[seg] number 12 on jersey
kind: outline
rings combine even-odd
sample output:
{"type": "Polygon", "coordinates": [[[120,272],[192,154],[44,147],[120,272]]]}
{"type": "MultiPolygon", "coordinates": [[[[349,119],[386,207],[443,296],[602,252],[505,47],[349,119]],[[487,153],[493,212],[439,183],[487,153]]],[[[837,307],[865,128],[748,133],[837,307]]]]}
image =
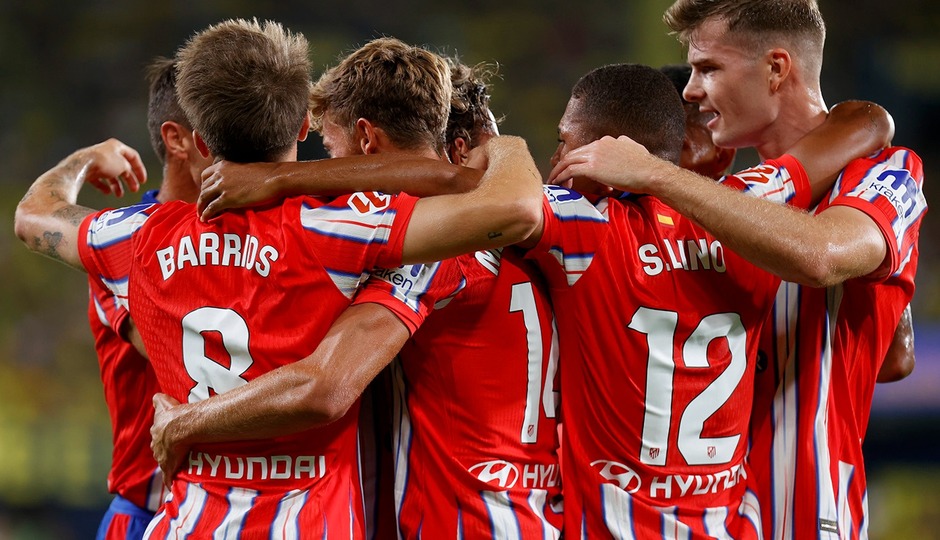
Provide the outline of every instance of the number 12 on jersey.
{"type": "MultiPolygon", "coordinates": [[[[716,413],[731,398],[747,369],[746,331],[737,313],[719,313],[703,317],[681,348],[681,360],[686,368],[706,369],[711,367],[708,356],[709,343],[717,339],[726,338],[731,362],[693,400],[680,409],[677,442],[678,450],[689,465],[716,465],[731,462],[742,434],[724,437],[706,438],[702,436],[705,421],[716,413]]],[[[628,327],[646,336],[648,348],[645,408],[640,459],[642,463],[660,466],[665,465],[669,451],[668,442],[674,407],[675,369],[677,364],[674,345],[679,313],[641,307],[635,313],[628,327]]]]}

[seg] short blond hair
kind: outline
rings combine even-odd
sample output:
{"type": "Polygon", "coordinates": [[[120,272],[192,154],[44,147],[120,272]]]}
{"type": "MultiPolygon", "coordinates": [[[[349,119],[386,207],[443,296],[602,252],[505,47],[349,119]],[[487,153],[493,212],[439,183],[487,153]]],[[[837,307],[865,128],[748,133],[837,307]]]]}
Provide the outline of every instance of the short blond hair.
{"type": "Polygon", "coordinates": [[[314,129],[322,131],[323,116],[329,113],[332,121],[351,132],[357,118],[366,118],[385,131],[393,144],[400,148],[411,149],[429,145],[439,152],[443,151],[445,129],[453,91],[449,67],[441,56],[424,48],[409,45],[397,39],[385,37],[373,40],[347,56],[337,65],[327,70],[314,85],[310,98],[314,129]]]}
{"type": "Polygon", "coordinates": [[[278,22],[232,19],[209,27],[193,36],[178,52],[177,90],[181,106],[195,129],[202,136],[213,155],[232,161],[271,161],[296,144],[298,134],[306,116],[311,79],[308,42],[302,34],[288,32],[278,22]]]}

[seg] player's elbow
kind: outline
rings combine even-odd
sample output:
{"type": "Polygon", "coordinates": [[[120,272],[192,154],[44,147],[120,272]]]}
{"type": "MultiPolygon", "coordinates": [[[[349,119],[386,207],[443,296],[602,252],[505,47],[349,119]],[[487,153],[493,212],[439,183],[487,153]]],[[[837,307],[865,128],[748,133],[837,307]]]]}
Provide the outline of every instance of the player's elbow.
{"type": "Polygon", "coordinates": [[[323,389],[316,381],[308,381],[298,394],[302,397],[298,406],[298,412],[308,419],[311,427],[325,425],[336,421],[345,416],[356,400],[356,396],[351,392],[347,392],[340,388],[323,389]]]}
{"type": "Polygon", "coordinates": [[[35,236],[33,231],[35,220],[28,203],[24,202],[20,202],[17,207],[14,216],[14,231],[17,237],[26,245],[31,248],[31,237],[35,236]]]}
{"type": "Polygon", "coordinates": [[[448,174],[440,179],[440,185],[437,193],[465,193],[476,189],[479,185],[483,175],[483,171],[466,167],[458,166],[450,167],[448,174]]]}
{"type": "Polygon", "coordinates": [[[503,228],[505,244],[515,244],[523,241],[530,237],[541,225],[543,217],[542,206],[542,196],[540,192],[537,197],[521,197],[511,202],[504,211],[507,218],[506,226],[503,228]]]}
{"type": "Polygon", "coordinates": [[[913,354],[892,361],[886,360],[879,372],[877,378],[877,383],[887,383],[900,381],[911,375],[915,367],[915,359],[913,354]]]}
{"type": "Polygon", "coordinates": [[[854,238],[852,242],[842,242],[837,239],[820,239],[819,241],[806,243],[798,256],[796,279],[787,277],[787,280],[818,288],[826,288],[840,284],[850,279],[872,274],[881,266],[885,256],[885,247],[883,241],[880,237],[869,242],[854,238]]]}

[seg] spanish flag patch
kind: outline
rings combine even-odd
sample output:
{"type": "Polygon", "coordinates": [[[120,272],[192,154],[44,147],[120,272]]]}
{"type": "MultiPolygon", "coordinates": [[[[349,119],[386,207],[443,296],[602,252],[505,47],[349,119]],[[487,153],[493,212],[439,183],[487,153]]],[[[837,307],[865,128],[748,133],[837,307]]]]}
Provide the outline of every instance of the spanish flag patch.
{"type": "Polygon", "coordinates": [[[662,214],[657,214],[657,218],[659,222],[660,223],[664,225],[670,226],[674,226],[674,222],[671,216],[664,215],[662,214]]]}

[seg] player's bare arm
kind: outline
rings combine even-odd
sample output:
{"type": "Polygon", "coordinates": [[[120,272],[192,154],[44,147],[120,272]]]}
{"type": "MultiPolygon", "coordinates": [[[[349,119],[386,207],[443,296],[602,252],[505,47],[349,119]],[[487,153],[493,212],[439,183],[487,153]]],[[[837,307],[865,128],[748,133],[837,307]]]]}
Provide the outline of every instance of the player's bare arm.
{"type": "Polygon", "coordinates": [[[894,382],[904,379],[913,372],[915,364],[914,337],[910,304],[902,313],[899,323],[882,365],[877,376],[877,382],[881,383],[894,382]]]}
{"type": "Polygon", "coordinates": [[[207,220],[227,209],[255,206],[297,195],[337,195],[359,191],[404,192],[418,197],[469,191],[478,186],[483,171],[452,165],[441,161],[389,153],[378,155],[364,155],[305,162],[260,163],[240,164],[224,161],[215,164],[204,171],[202,188],[197,204],[202,219],[207,220]]]}
{"type": "Polygon", "coordinates": [[[83,184],[89,183],[101,191],[121,196],[124,192],[124,184],[134,192],[147,177],[139,153],[114,138],[96,145],[78,150],[38,178],[17,206],[15,217],[15,233],[31,250],[84,271],[78,252],[78,232],[82,219],[95,210],[77,205],[77,198],[83,184]]]}
{"type": "Polygon", "coordinates": [[[816,205],[832,186],[841,169],[854,158],[865,156],[889,145],[894,135],[894,122],[890,114],[883,108],[875,103],[864,101],[847,101],[838,104],[831,109],[826,121],[799,140],[787,153],[797,158],[803,166],[809,178],[812,192],[812,206],[816,205]]]}
{"type": "Polygon", "coordinates": [[[295,363],[280,367],[253,380],[248,384],[196,403],[181,405],[161,393],[154,397],[155,417],[151,431],[154,456],[164,471],[168,482],[179,467],[191,446],[195,444],[251,439],[264,439],[293,433],[332,422],[342,417],[371,381],[391,360],[410,336],[408,329],[395,314],[379,304],[365,303],[350,307],[337,319],[316,350],[309,356],[295,363]]]}
{"type": "Polygon", "coordinates": [[[676,166],[649,154],[642,146],[625,137],[617,139],[607,137],[568,153],[554,177],[583,176],[626,190],[650,193],[702,225],[725,245],[759,266],[789,281],[817,287],[824,287],[875,272],[884,261],[887,248],[885,240],[875,222],[859,210],[847,207],[833,207],[816,216],[765,200],[757,199],[676,166]],[[619,180],[628,176],[629,181],[619,180]]]}
{"type": "Polygon", "coordinates": [[[405,236],[403,258],[404,263],[433,261],[479,250],[500,247],[517,243],[529,237],[542,223],[542,186],[541,177],[524,140],[518,137],[499,136],[473,151],[468,165],[474,168],[487,168],[477,188],[466,193],[423,198],[418,201],[405,236]]]}
{"type": "MultiPolygon", "coordinates": [[[[558,183],[576,176],[584,176],[626,191],[650,193],[700,223],[724,243],[753,262],[789,281],[815,286],[826,286],[874,272],[883,263],[887,246],[876,224],[860,211],[845,207],[830,208],[816,217],[768,201],[758,200],[704,178],[651,155],[640,145],[626,137],[605,138],[570,152],[552,170],[548,182],[558,183]]],[[[797,150],[811,176],[811,183],[829,187],[841,168],[852,159],[866,155],[882,147],[893,133],[893,121],[880,107],[854,105],[836,115],[833,124],[818,128],[812,139],[797,150]],[[843,139],[829,140],[842,134],[843,139]]]]}

